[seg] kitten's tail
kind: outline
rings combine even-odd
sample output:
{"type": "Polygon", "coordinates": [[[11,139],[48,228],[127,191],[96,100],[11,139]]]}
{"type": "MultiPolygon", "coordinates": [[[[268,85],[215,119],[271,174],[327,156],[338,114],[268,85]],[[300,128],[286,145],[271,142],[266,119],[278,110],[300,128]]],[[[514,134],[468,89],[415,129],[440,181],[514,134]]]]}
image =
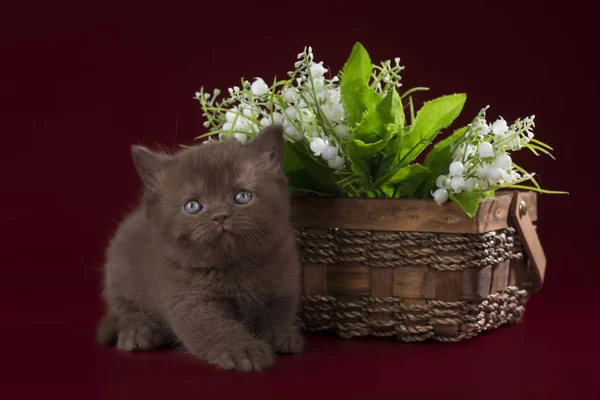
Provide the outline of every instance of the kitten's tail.
{"type": "Polygon", "coordinates": [[[107,346],[111,346],[116,344],[118,337],[118,320],[117,316],[108,314],[103,317],[98,326],[96,339],[99,344],[107,346]]]}

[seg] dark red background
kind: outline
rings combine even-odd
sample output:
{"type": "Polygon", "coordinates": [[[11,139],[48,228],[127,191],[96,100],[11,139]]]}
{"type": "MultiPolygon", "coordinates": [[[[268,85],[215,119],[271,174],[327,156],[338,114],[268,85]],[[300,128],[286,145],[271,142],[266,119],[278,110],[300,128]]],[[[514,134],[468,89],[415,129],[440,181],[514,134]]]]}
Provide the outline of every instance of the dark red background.
{"type": "Polygon", "coordinates": [[[196,2],[193,8],[169,3],[114,6],[104,3],[2,5],[0,28],[0,93],[2,262],[0,280],[0,394],[5,398],[157,398],[162,395],[231,398],[235,396],[361,398],[386,394],[399,398],[567,398],[590,399],[599,397],[597,378],[599,350],[597,284],[600,277],[595,241],[598,227],[597,108],[596,23],[591,10],[574,1],[553,6],[546,2],[442,2],[347,2],[196,2]],[[405,85],[432,87],[420,100],[463,90],[470,96],[460,122],[466,122],[484,105],[491,104],[490,117],[501,115],[509,120],[535,113],[539,138],[555,146],[557,161],[521,154],[514,157],[539,174],[544,188],[570,190],[571,196],[543,196],[540,200],[540,235],[549,260],[546,287],[530,301],[525,322],[460,344],[406,344],[382,340],[350,340],[310,336],[306,355],[284,358],[268,373],[249,375],[224,372],[175,353],[122,354],[93,344],[94,327],[103,310],[98,293],[104,244],[122,216],[135,204],[139,185],[128,155],[131,143],[174,145],[191,142],[202,130],[200,108],[191,97],[200,86],[228,88],[241,78],[283,76],[305,45],[312,45],[318,59],[338,71],[357,39],[363,43],[376,61],[402,56],[405,85]]]}

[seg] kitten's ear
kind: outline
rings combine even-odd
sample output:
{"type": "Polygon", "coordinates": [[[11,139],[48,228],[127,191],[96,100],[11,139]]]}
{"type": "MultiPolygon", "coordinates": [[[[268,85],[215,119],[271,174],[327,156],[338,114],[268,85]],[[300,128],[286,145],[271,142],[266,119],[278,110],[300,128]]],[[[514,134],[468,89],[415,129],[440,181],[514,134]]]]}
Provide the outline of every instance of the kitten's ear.
{"type": "Polygon", "coordinates": [[[154,191],[158,182],[160,174],[164,171],[171,159],[169,156],[162,154],[153,152],[142,146],[133,145],[131,149],[132,157],[138,174],[147,190],[154,191]]]}
{"type": "Polygon", "coordinates": [[[277,167],[281,167],[283,159],[284,146],[283,137],[283,127],[280,125],[270,125],[262,130],[249,144],[249,146],[262,153],[268,153],[272,164],[277,167]]]}

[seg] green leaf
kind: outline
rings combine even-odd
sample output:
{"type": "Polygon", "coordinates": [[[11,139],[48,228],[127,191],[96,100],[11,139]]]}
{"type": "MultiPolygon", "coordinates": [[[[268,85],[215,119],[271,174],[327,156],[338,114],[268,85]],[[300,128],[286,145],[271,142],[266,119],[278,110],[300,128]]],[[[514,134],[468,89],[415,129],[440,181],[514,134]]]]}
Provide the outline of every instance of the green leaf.
{"type": "Polygon", "coordinates": [[[456,130],[449,136],[435,145],[428,154],[423,164],[425,166],[429,169],[431,173],[427,180],[423,184],[416,196],[422,198],[427,198],[431,196],[431,191],[435,190],[435,182],[438,176],[448,173],[449,166],[452,160],[451,157],[451,145],[460,139],[466,131],[468,127],[463,127],[456,130]]]}
{"type": "Polygon", "coordinates": [[[480,201],[482,198],[482,192],[477,192],[463,191],[457,194],[451,193],[450,192],[449,196],[451,200],[459,205],[468,216],[472,218],[476,213],[478,209],[480,201]]]}
{"type": "Polygon", "coordinates": [[[461,112],[466,100],[466,94],[454,94],[437,98],[424,104],[417,114],[410,129],[402,136],[402,144],[397,158],[399,165],[407,165],[415,159],[434,139],[441,130],[451,124],[461,112]]]}
{"type": "Polygon", "coordinates": [[[372,71],[372,66],[369,54],[366,50],[360,43],[356,43],[354,46],[350,56],[344,67],[340,80],[341,99],[345,112],[345,116],[350,127],[353,127],[361,121],[366,111],[372,109],[379,102],[380,97],[374,90],[370,88],[368,83],[370,79],[372,71]]]}
{"type": "Polygon", "coordinates": [[[366,143],[358,139],[353,139],[349,141],[346,147],[347,154],[352,164],[352,170],[361,177],[362,183],[366,190],[370,190],[372,178],[372,175],[378,171],[372,171],[373,167],[373,156],[377,153],[381,151],[386,147],[391,136],[390,132],[386,130],[383,137],[376,142],[370,143],[366,143]]]}
{"type": "Polygon", "coordinates": [[[394,198],[407,197],[411,198],[414,197],[417,190],[427,178],[430,173],[428,169],[418,164],[414,164],[389,173],[376,181],[374,186],[377,187],[381,186],[383,191],[390,197],[394,198]]]}
{"type": "Polygon", "coordinates": [[[390,90],[383,98],[377,107],[377,111],[381,116],[382,124],[393,124],[395,132],[399,132],[405,127],[405,118],[402,103],[399,95],[396,90],[390,90]]]}
{"type": "Polygon", "coordinates": [[[284,169],[289,181],[289,185],[300,191],[309,192],[316,192],[331,195],[338,195],[339,193],[336,176],[332,169],[322,164],[320,164],[307,153],[308,149],[301,149],[299,144],[295,143],[285,142],[285,147],[283,165],[284,169]]]}
{"type": "Polygon", "coordinates": [[[375,108],[366,112],[364,116],[360,122],[355,128],[351,130],[352,138],[360,141],[366,143],[372,143],[381,140],[380,136],[382,125],[382,119],[380,114],[375,108]]]}

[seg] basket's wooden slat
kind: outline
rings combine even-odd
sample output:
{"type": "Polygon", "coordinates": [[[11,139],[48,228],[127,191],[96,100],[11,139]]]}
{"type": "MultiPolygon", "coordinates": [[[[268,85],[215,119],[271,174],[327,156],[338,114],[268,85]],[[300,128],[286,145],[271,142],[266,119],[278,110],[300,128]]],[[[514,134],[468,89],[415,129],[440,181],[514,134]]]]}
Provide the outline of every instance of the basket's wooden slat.
{"type": "Polygon", "coordinates": [[[327,295],[326,274],[326,265],[316,264],[303,264],[303,275],[304,295],[327,295]]]}
{"type": "Polygon", "coordinates": [[[509,277],[509,269],[510,261],[506,260],[494,266],[492,272],[492,279],[490,292],[491,294],[496,293],[500,291],[505,290],[508,285],[509,277]]]}
{"type": "Polygon", "coordinates": [[[490,293],[492,270],[491,266],[485,266],[487,267],[472,269],[463,270],[461,276],[460,299],[463,300],[481,299],[487,297],[490,293]]]}
{"type": "MultiPolygon", "coordinates": [[[[393,268],[370,268],[371,279],[370,280],[370,295],[373,297],[392,297],[392,287],[394,278],[393,276],[393,268]]],[[[370,314],[374,320],[383,321],[388,321],[392,319],[392,314],[387,312],[375,312],[370,314]]]]}
{"type": "Polygon", "coordinates": [[[346,295],[353,296],[370,295],[370,274],[368,266],[341,264],[340,265],[332,264],[327,266],[326,273],[326,279],[327,293],[331,295],[346,295]]]}
{"type": "Polygon", "coordinates": [[[515,286],[521,289],[531,290],[531,282],[528,264],[529,264],[528,260],[524,259],[514,259],[510,261],[509,282],[509,286],[515,286]]]}
{"type": "Polygon", "coordinates": [[[458,336],[458,326],[456,325],[446,325],[436,324],[438,325],[433,325],[434,334],[438,336],[445,337],[454,337],[458,336]]]}
{"type": "MultiPolygon", "coordinates": [[[[478,212],[473,218],[469,218],[457,205],[451,202],[438,206],[433,200],[415,199],[377,199],[310,197],[297,197],[292,200],[294,226],[298,227],[359,229],[364,230],[429,232],[452,233],[481,233],[506,228],[508,224],[508,213],[512,195],[508,193],[503,193],[493,198],[481,200],[478,212]]],[[[524,193],[531,206],[532,221],[537,218],[537,198],[535,193],[524,193]]]]}
{"type": "Polygon", "coordinates": [[[426,274],[427,268],[423,267],[401,267],[397,268],[394,268],[393,285],[393,296],[405,298],[410,298],[419,299],[423,297],[422,291],[426,274]]]}
{"type": "MultiPolygon", "coordinates": [[[[424,305],[426,304],[426,299],[412,299],[406,298],[408,299],[403,299],[403,303],[409,304],[424,305]]],[[[411,312],[415,315],[417,315],[420,313],[415,311],[416,312],[411,312]]]]}
{"type": "Polygon", "coordinates": [[[436,272],[428,269],[425,274],[424,280],[422,288],[422,298],[427,299],[434,299],[436,295],[436,282],[437,276],[436,272]]]}
{"type": "MultiPolygon", "coordinates": [[[[528,206],[528,213],[532,221],[535,222],[538,220],[538,196],[536,192],[530,191],[518,191],[518,192],[526,202],[528,206]]],[[[497,197],[498,196],[513,196],[515,192],[514,190],[508,190],[504,189],[496,192],[497,197]]]]}
{"type": "Polygon", "coordinates": [[[523,195],[519,192],[515,192],[512,201],[510,212],[513,222],[519,234],[531,265],[532,275],[532,286],[530,290],[534,292],[540,289],[543,284],[546,266],[546,258],[538,236],[528,210],[529,206],[523,195]],[[522,211],[521,204],[524,204],[526,208],[522,211]]]}
{"type": "Polygon", "coordinates": [[[461,271],[434,271],[435,279],[435,299],[442,301],[458,301],[460,298],[461,276],[461,271]]]}

